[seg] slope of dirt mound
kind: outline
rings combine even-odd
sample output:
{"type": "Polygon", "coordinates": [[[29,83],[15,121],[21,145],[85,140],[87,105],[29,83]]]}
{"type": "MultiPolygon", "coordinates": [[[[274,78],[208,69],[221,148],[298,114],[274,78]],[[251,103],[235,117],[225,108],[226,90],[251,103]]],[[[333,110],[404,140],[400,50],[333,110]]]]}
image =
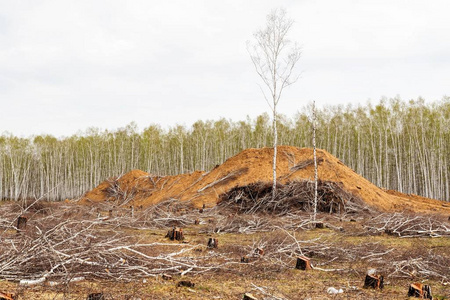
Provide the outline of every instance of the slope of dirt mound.
{"type": "Polygon", "coordinates": [[[84,195],[81,200],[81,204],[87,204],[91,202],[110,201],[114,201],[118,205],[124,205],[128,204],[137,206],[141,205],[146,206],[158,203],[171,198],[180,199],[180,195],[194,183],[198,181],[203,176],[204,172],[197,171],[192,173],[173,176],[154,176],[140,170],[133,170],[117,178],[108,179],[95,188],[84,195]]]}
{"type": "Polygon", "coordinates": [[[405,210],[409,210],[417,212],[435,212],[450,213],[450,202],[440,201],[428,198],[413,194],[406,194],[393,190],[385,190],[386,193],[394,197],[395,201],[394,205],[401,208],[405,206],[405,210]]]}
{"type": "MultiPolygon", "coordinates": [[[[197,171],[193,173],[174,176],[153,176],[140,170],[134,170],[115,180],[108,180],[102,183],[98,187],[84,195],[82,202],[106,200],[145,206],[151,205],[167,199],[174,198],[183,201],[191,201],[196,208],[204,205],[211,207],[216,205],[220,200],[220,196],[234,188],[241,187],[260,182],[272,182],[272,166],[273,148],[261,148],[259,149],[248,149],[230,158],[221,165],[208,172],[197,171]]],[[[377,187],[345,165],[335,157],[323,150],[318,149],[317,153],[319,165],[318,170],[319,180],[335,182],[342,186],[344,190],[360,198],[368,205],[381,210],[408,210],[430,212],[450,213],[450,206],[444,202],[430,199],[420,199],[399,193],[387,192],[377,187]]],[[[299,148],[287,146],[279,146],[277,158],[277,178],[280,185],[301,180],[314,180],[313,150],[308,148],[299,148]]]]}

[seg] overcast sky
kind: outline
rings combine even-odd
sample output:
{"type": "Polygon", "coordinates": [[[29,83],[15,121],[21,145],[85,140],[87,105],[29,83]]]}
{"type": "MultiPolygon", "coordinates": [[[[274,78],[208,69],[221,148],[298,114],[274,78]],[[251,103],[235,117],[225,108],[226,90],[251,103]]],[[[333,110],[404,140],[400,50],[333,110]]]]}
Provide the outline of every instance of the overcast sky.
{"type": "Polygon", "coordinates": [[[379,0],[367,1],[346,0],[334,1],[280,1],[259,0],[151,1],[147,0],[69,1],[40,1],[0,0],[0,133],[7,131],[20,136],[51,134],[58,137],[71,135],[91,127],[113,130],[135,121],[141,130],[153,123],[167,127],[179,124],[190,126],[195,121],[221,118],[240,120],[270,111],[259,89],[259,81],[246,49],[246,44],[256,30],[264,26],[266,16],[274,7],[283,7],[295,22],[289,38],[302,46],[302,56],[297,66],[301,74],[299,81],[287,90],[279,105],[279,111],[291,117],[314,99],[320,105],[377,103],[382,96],[391,97],[399,96],[406,100],[422,97],[429,101],[441,100],[444,95],[450,95],[450,1],[379,0]]]}

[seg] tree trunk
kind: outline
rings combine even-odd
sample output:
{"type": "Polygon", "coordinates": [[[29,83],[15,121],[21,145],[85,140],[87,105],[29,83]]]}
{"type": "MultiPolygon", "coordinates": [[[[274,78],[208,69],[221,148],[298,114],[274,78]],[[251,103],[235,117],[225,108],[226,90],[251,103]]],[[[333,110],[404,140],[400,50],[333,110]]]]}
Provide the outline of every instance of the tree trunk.
{"type": "Polygon", "coordinates": [[[277,178],[276,175],[277,155],[277,142],[278,138],[277,133],[277,120],[276,111],[276,107],[274,104],[273,117],[273,133],[274,137],[273,146],[274,151],[273,160],[273,181],[272,196],[272,200],[274,200],[276,195],[277,178]]]}
{"type": "Polygon", "coordinates": [[[316,146],[316,119],[315,104],[315,100],[313,103],[313,148],[314,168],[314,185],[315,183],[314,192],[314,205],[313,220],[315,223],[316,219],[317,212],[318,190],[317,192],[318,186],[318,167],[317,163],[316,146]]]}

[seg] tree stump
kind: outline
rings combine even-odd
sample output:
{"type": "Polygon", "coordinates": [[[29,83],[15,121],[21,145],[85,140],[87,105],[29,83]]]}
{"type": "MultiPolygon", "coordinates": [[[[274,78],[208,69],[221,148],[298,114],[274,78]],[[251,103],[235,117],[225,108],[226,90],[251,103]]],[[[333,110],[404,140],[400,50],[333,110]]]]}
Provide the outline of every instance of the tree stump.
{"type": "Polygon", "coordinates": [[[243,300],[257,300],[257,298],[253,296],[253,295],[249,293],[245,293],[243,296],[243,300]]]}
{"type": "Polygon", "coordinates": [[[392,229],[385,229],[384,232],[386,235],[394,235],[394,233],[392,229]]]}
{"type": "Polygon", "coordinates": [[[14,294],[10,293],[8,293],[0,292],[0,300],[15,300],[16,298],[14,294]]]}
{"type": "Polygon", "coordinates": [[[257,247],[254,251],[255,256],[259,257],[264,255],[264,249],[258,247],[258,249],[257,247]]]}
{"type": "Polygon", "coordinates": [[[298,256],[297,258],[296,267],[295,267],[296,269],[305,270],[311,270],[312,268],[311,269],[310,259],[304,256],[298,256]]]}
{"type": "Polygon", "coordinates": [[[27,221],[27,217],[23,216],[19,216],[17,220],[17,230],[18,232],[23,231],[27,230],[26,229],[27,221]]]}
{"type": "Polygon", "coordinates": [[[423,285],[420,283],[414,283],[409,286],[408,295],[408,297],[415,297],[423,299],[433,299],[431,292],[431,287],[427,285],[423,285]]]}
{"type": "Polygon", "coordinates": [[[209,238],[207,246],[209,248],[217,248],[218,246],[218,239],[214,238],[209,238]]]}
{"type": "Polygon", "coordinates": [[[384,277],[381,275],[374,275],[376,274],[371,275],[367,274],[365,278],[364,284],[364,288],[383,289],[384,285],[384,277]]]}
{"type": "Polygon", "coordinates": [[[172,230],[169,230],[166,236],[168,238],[171,240],[173,240],[182,241],[184,238],[183,232],[181,228],[174,227],[172,230]]]}
{"type": "Polygon", "coordinates": [[[163,274],[162,277],[162,279],[167,280],[171,280],[172,278],[172,276],[167,274],[163,274]]]}
{"type": "Polygon", "coordinates": [[[103,294],[104,293],[91,293],[91,295],[90,293],[86,299],[87,300],[105,300],[105,298],[103,294]]]}
{"type": "Polygon", "coordinates": [[[423,292],[423,296],[425,299],[429,299],[432,300],[433,298],[431,291],[431,287],[428,285],[424,285],[422,290],[423,292]]]}
{"type": "Polygon", "coordinates": [[[184,281],[180,281],[177,283],[177,287],[189,287],[191,288],[195,286],[195,283],[194,283],[190,281],[186,281],[182,280],[184,281]]]}
{"type": "Polygon", "coordinates": [[[241,263],[249,263],[249,259],[248,256],[245,256],[241,257],[241,263]]]}
{"type": "Polygon", "coordinates": [[[316,222],[315,224],[315,228],[319,229],[323,229],[324,227],[324,223],[322,222],[316,222]]]}

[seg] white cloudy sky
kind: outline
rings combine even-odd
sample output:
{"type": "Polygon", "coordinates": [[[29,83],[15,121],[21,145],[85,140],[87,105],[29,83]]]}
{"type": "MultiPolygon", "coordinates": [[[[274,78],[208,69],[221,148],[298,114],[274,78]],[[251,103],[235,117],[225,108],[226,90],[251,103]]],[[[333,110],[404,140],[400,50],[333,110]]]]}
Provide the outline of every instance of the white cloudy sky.
{"type": "Polygon", "coordinates": [[[141,130],[154,122],[165,127],[181,124],[189,125],[198,120],[225,118],[239,120],[269,111],[258,86],[259,81],[246,49],[246,41],[252,39],[253,32],[264,25],[266,16],[274,7],[284,7],[295,22],[290,37],[302,46],[302,57],[298,63],[301,79],[285,93],[278,110],[290,116],[315,99],[319,105],[377,102],[382,96],[416,100],[420,95],[429,101],[441,100],[444,95],[450,95],[450,1],[403,0],[277,1],[259,0],[211,0],[143,1],[122,0],[95,1],[89,0],[56,1],[34,0],[0,0],[0,133],[7,131],[22,136],[47,133],[60,137],[70,135],[87,128],[115,129],[135,121],[141,130]]]}

